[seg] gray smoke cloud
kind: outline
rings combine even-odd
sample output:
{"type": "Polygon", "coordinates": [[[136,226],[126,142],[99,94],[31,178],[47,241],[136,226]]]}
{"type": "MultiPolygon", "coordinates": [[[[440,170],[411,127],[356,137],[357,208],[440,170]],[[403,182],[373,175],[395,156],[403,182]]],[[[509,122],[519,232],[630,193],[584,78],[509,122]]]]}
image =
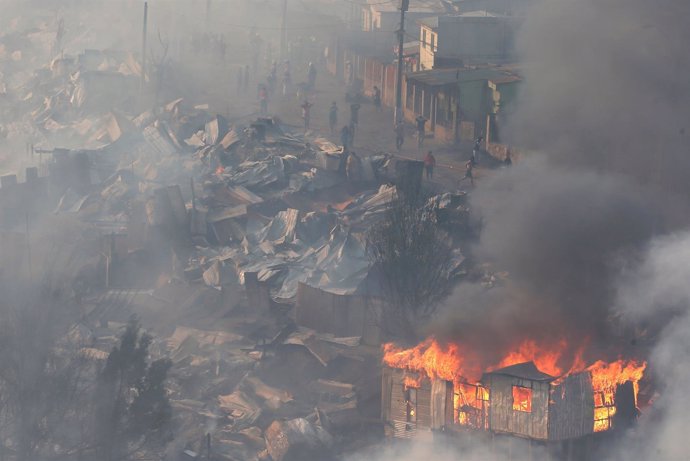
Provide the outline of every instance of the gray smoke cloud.
{"type": "Polygon", "coordinates": [[[613,358],[621,352],[611,337],[611,310],[616,294],[616,283],[622,270],[636,261],[639,253],[653,236],[664,231],[666,224],[666,210],[658,206],[657,194],[625,177],[599,173],[584,169],[551,165],[545,157],[536,156],[509,169],[492,175],[477,188],[471,199],[471,208],[481,215],[484,223],[479,244],[471,251],[479,260],[489,261],[495,270],[508,272],[508,281],[490,290],[476,283],[463,283],[451,297],[430,330],[443,339],[462,339],[481,348],[487,361],[493,361],[492,353],[501,354],[515,346],[516,342],[528,338],[555,344],[564,337],[576,344],[589,337],[591,347],[603,342],[613,358]]]}
{"type": "Polygon", "coordinates": [[[690,405],[687,398],[687,386],[690,381],[690,369],[687,365],[687,358],[690,353],[690,268],[690,233],[685,232],[662,237],[651,243],[640,265],[630,272],[621,280],[617,297],[617,307],[631,322],[657,324],[659,318],[671,319],[650,340],[655,341],[649,360],[652,372],[660,385],[659,396],[648,411],[643,412],[638,429],[611,455],[612,459],[640,459],[685,460],[690,452],[687,443],[687,428],[690,424],[690,405]]]}
{"type": "Polygon", "coordinates": [[[508,132],[517,145],[548,152],[549,156],[569,165],[586,165],[595,169],[626,173],[641,181],[662,184],[668,191],[687,191],[690,158],[687,154],[690,114],[690,82],[686,77],[690,68],[690,61],[687,57],[687,45],[690,41],[690,3],[683,0],[663,0],[652,2],[641,0],[552,0],[541,2],[531,10],[521,31],[518,45],[524,65],[524,90],[518,111],[508,132]]]}
{"type": "Polygon", "coordinates": [[[505,132],[512,143],[544,155],[526,155],[522,163],[481,183],[472,196],[472,208],[481,212],[485,223],[480,242],[471,252],[511,275],[504,285],[490,290],[472,282],[459,286],[430,330],[438,332],[443,339],[463,339],[489,352],[511,342],[515,336],[547,338],[560,334],[559,325],[578,335],[591,334],[600,344],[596,353],[617,355],[622,347],[646,356],[657,393],[651,406],[643,411],[640,424],[608,449],[604,460],[688,460],[685,432],[690,422],[690,407],[685,396],[690,377],[686,358],[690,349],[690,268],[690,235],[687,230],[687,175],[690,170],[687,141],[690,112],[690,82],[686,78],[690,65],[686,50],[690,37],[690,2],[675,0],[652,2],[640,0],[553,0],[541,3],[531,11],[520,34],[518,47],[524,60],[524,82],[519,107],[505,132]],[[644,333],[615,340],[611,318],[619,324],[644,333]]]}

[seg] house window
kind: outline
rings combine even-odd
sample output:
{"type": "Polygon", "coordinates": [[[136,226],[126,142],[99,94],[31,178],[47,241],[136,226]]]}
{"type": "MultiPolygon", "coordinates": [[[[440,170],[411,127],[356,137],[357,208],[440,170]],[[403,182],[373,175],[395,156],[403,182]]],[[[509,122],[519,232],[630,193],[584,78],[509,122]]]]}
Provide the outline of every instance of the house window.
{"type": "Polygon", "coordinates": [[[609,430],[612,426],[612,421],[616,411],[615,403],[611,397],[612,394],[607,395],[607,393],[599,392],[594,393],[594,432],[599,432],[609,430]]]}
{"type": "Polygon", "coordinates": [[[435,34],[431,33],[430,36],[430,45],[432,53],[435,52],[435,34]]]}
{"type": "Polygon", "coordinates": [[[427,46],[427,33],[426,29],[422,29],[422,48],[426,48],[427,46]]]}
{"type": "Polygon", "coordinates": [[[532,393],[532,389],[527,388],[519,386],[512,386],[513,404],[513,410],[516,411],[531,413],[532,393]]]}

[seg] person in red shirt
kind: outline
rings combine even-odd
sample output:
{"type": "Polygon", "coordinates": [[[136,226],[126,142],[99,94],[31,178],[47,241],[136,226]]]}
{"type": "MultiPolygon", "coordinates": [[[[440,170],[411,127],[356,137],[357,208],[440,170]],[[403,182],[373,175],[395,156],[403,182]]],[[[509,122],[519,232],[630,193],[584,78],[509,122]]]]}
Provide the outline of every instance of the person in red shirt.
{"type": "Polygon", "coordinates": [[[428,151],[428,152],[424,158],[424,164],[426,172],[426,178],[431,181],[433,174],[433,170],[436,163],[435,157],[433,156],[432,151],[428,151]]]}

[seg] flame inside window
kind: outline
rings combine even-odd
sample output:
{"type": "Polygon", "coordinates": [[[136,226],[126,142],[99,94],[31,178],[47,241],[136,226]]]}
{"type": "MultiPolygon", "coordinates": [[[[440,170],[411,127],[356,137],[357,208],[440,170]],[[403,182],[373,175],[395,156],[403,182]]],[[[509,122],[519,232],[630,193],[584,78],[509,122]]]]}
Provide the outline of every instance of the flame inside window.
{"type": "Polygon", "coordinates": [[[513,410],[518,411],[530,413],[531,412],[532,394],[532,389],[527,388],[518,386],[512,386],[513,404],[513,410]]]}

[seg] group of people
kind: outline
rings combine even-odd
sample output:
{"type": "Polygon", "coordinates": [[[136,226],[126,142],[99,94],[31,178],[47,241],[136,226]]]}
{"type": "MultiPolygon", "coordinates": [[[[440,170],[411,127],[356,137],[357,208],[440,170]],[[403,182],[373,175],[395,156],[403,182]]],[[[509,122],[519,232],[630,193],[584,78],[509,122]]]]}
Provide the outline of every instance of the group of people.
{"type": "MultiPolygon", "coordinates": [[[[357,181],[361,176],[361,160],[352,150],[356,130],[359,123],[359,111],[361,107],[358,101],[353,101],[350,105],[350,113],[349,122],[341,127],[340,134],[340,141],[346,154],[343,165],[344,172],[350,181],[357,181]]],[[[274,93],[277,81],[278,73],[277,65],[274,61],[265,83],[260,84],[258,90],[258,98],[260,105],[260,112],[264,117],[268,112],[268,98],[274,93]]],[[[463,178],[468,180],[474,186],[474,169],[478,163],[483,137],[479,136],[474,142],[471,158],[465,163],[465,173],[463,178]]],[[[418,148],[422,149],[426,135],[425,131],[427,119],[420,115],[415,118],[415,124],[418,148]]],[[[339,117],[339,107],[334,100],[329,108],[328,118],[331,137],[335,135],[339,117]]],[[[437,160],[429,149],[423,159],[426,180],[432,180],[437,160]]],[[[305,132],[310,129],[312,102],[305,96],[300,106],[304,123],[305,132]]],[[[399,152],[404,144],[406,128],[404,121],[400,120],[394,126],[396,148],[399,152]]],[[[282,94],[287,94],[292,80],[291,76],[290,61],[285,61],[282,74],[282,94]]],[[[249,66],[244,66],[239,68],[238,77],[238,93],[247,89],[249,78],[249,66]]],[[[316,83],[317,71],[312,62],[308,64],[306,88],[313,89],[316,83]]],[[[382,103],[380,88],[373,86],[372,101],[376,111],[380,111],[382,103]]],[[[506,167],[512,165],[511,151],[507,151],[504,163],[506,167]]]]}

